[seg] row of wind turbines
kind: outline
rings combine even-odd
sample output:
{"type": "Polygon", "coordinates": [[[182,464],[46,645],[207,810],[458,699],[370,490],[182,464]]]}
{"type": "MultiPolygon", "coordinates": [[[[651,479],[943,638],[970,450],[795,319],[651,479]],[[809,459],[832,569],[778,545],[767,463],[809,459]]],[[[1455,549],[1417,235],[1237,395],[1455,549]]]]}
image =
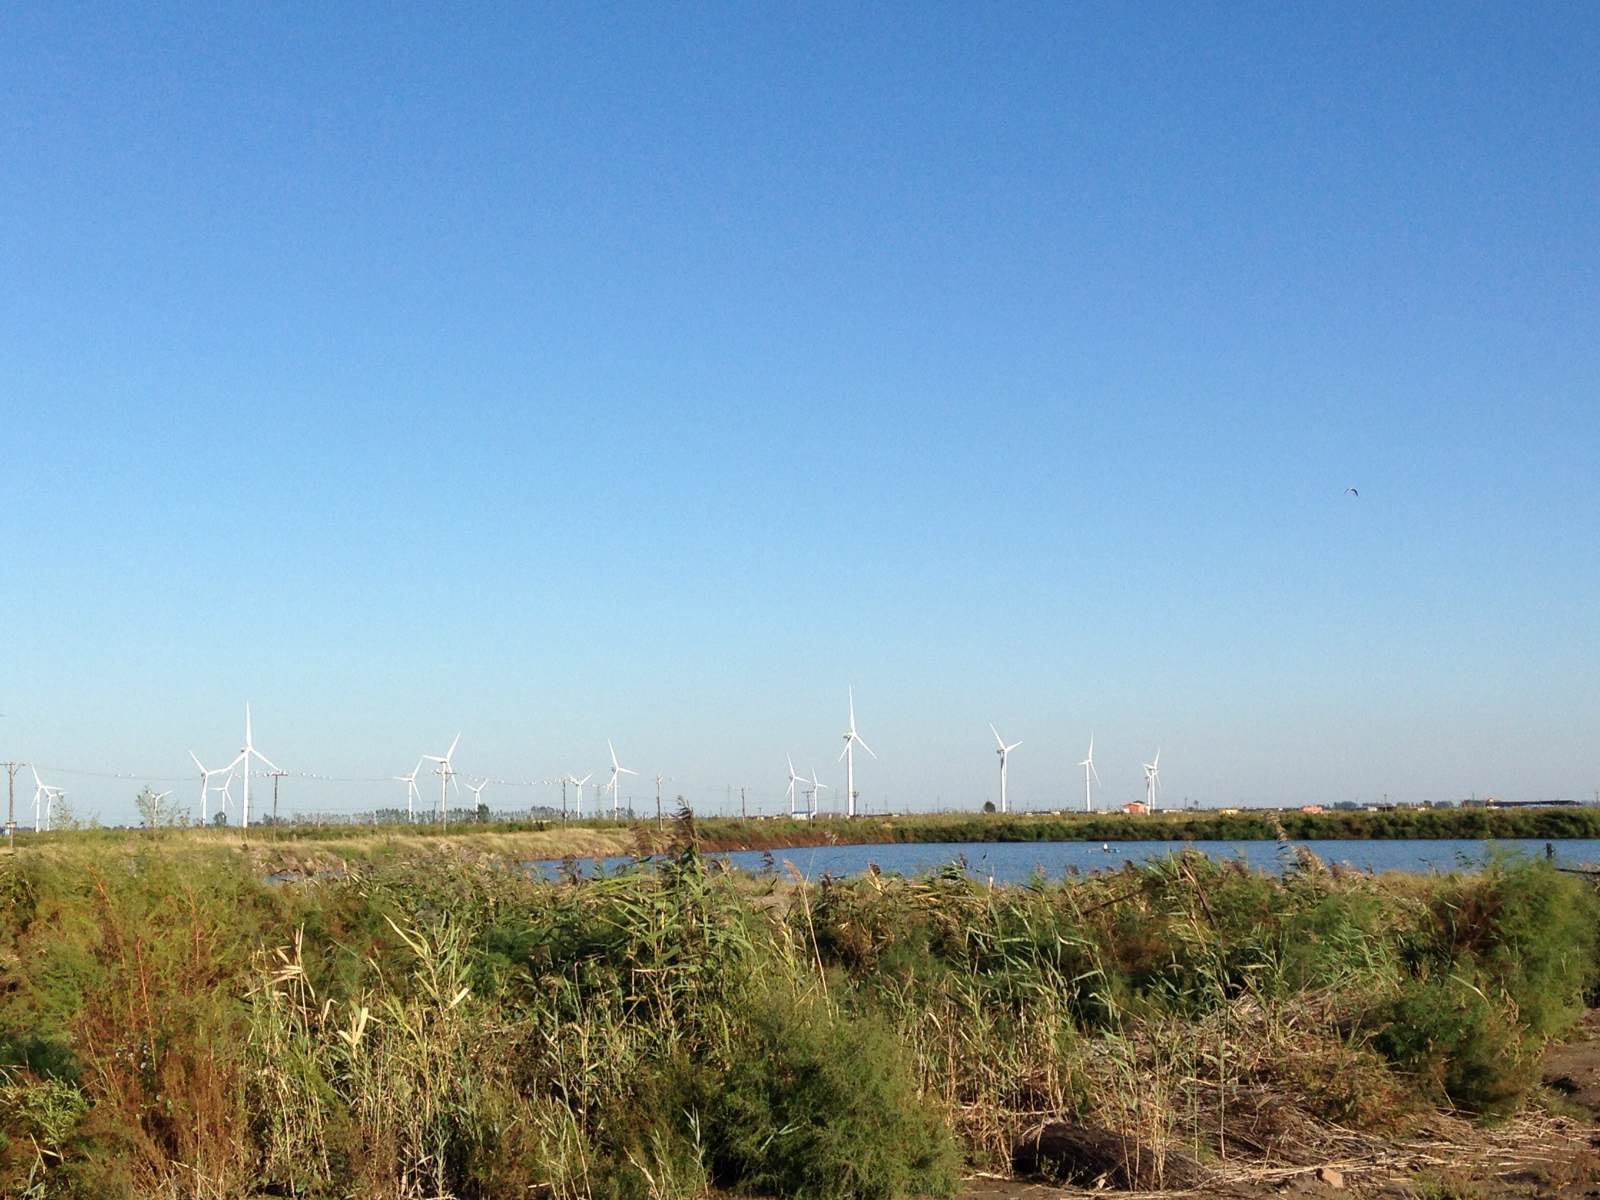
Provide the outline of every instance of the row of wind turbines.
{"type": "MultiPolygon", "coordinates": [[[[817,814],[817,795],[830,786],[820,782],[813,767],[809,778],[796,772],[791,754],[787,759],[788,777],[786,797],[791,817],[802,815],[796,807],[797,788],[807,797],[804,815],[814,819],[817,814]]],[[[876,760],[876,755],[857,732],[852,689],[849,693],[849,724],[844,734],[845,746],[839,757],[847,766],[846,813],[852,818],[856,813],[856,793],[854,788],[853,749],[858,745],[876,760]]],[[[989,726],[995,739],[999,761],[999,812],[1009,813],[1007,783],[1009,755],[1023,744],[1019,741],[1008,745],[991,722],[989,726]]],[[[1160,784],[1159,763],[1161,753],[1158,749],[1152,761],[1143,764],[1147,812],[1157,811],[1160,784]]],[[[1093,812],[1093,784],[1101,782],[1094,761],[1094,737],[1091,733],[1086,759],[1077,764],[1085,772],[1085,812],[1093,812]]]]}
{"type": "MultiPolygon", "coordinates": [[[[244,743],[237,756],[223,767],[207,768],[192,749],[189,754],[200,774],[200,806],[202,823],[210,820],[210,798],[214,791],[220,795],[224,812],[232,803],[231,787],[236,773],[242,776],[241,825],[249,828],[251,759],[259,760],[274,777],[288,774],[254,746],[249,703],[245,707],[244,743]]],[[[427,762],[436,764],[431,773],[440,777],[440,794],[435,814],[441,823],[448,823],[450,794],[460,795],[453,763],[462,735],[459,731],[444,754],[422,754],[409,773],[391,777],[392,781],[406,784],[406,820],[414,823],[423,796],[416,780],[427,762]]],[[[831,786],[820,782],[814,767],[808,777],[797,772],[791,755],[787,756],[788,776],[786,794],[790,817],[817,815],[819,794],[831,786]],[[805,796],[805,809],[797,809],[797,796],[805,796]]],[[[858,746],[874,759],[878,757],[857,731],[852,688],[848,690],[848,725],[843,734],[844,746],[837,760],[846,763],[845,808],[847,817],[855,817],[857,796],[854,784],[854,753],[858,746]]],[[[612,817],[621,816],[620,782],[623,775],[638,776],[638,770],[621,765],[611,739],[606,740],[611,763],[610,775],[600,794],[610,794],[612,817]]],[[[999,760],[999,812],[1009,813],[1007,782],[1009,757],[1023,742],[1006,743],[992,722],[990,726],[999,760]]],[[[35,829],[40,827],[40,808],[43,803],[44,828],[49,829],[50,805],[65,794],[64,790],[44,784],[35,770],[35,829]]],[[[1086,758],[1077,764],[1084,771],[1085,811],[1093,812],[1093,787],[1101,781],[1094,761],[1094,738],[1091,734],[1086,758]]],[[[1147,811],[1156,812],[1160,788],[1159,748],[1152,761],[1143,764],[1147,811]]],[[[583,816],[583,790],[593,778],[592,772],[580,778],[569,773],[561,776],[564,814],[568,785],[576,788],[576,815],[583,816]]],[[[487,777],[466,784],[476,808],[491,780],[487,777]]]]}
{"type": "MultiPolygon", "coordinates": [[[[444,755],[421,755],[410,773],[392,777],[393,781],[407,784],[406,805],[408,823],[415,821],[415,805],[422,798],[415,779],[426,761],[438,764],[431,772],[441,777],[441,791],[437,814],[441,823],[448,823],[448,799],[451,788],[459,795],[452,761],[462,735],[459,731],[444,755]]],[[[611,759],[611,777],[601,792],[611,793],[613,816],[620,815],[620,778],[624,775],[639,775],[636,770],[621,765],[609,738],[607,744],[611,759]]],[[[576,786],[576,811],[581,818],[583,789],[593,777],[592,772],[581,778],[566,773],[557,780],[563,788],[563,813],[565,809],[566,788],[570,784],[576,786]]],[[[480,805],[482,792],[492,780],[486,777],[475,784],[468,781],[467,788],[473,795],[473,807],[480,805]]]]}
{"type": "MultiPolygon", "coordinates": [[[[201,789],[199,797],[202,823],[208,823],[210,818],[209,799],[214,790],[222,796],[222,811],[226,811],[232,802],[231,787],[236,770],[242,777],[241,823],[248,829],[250,810],[250,759],[257,759],[268,768],[272,775],[280,777],[288,774],[253,746],[250,706],[246,702],[245,715],[244,743],[237,756],[225,766],[207,769],[193,750],[188,753],[200,772],[201,789]],[[212,780],[218,776],[224,777],[221,785],[213,785],[212,780]]],[[[166,797],[171,792],[163,792],[157,799],[166,797]]]]}
{"type": "MultiPolygon", "coordinates": [[[[1003,813],[1008,812],[1007,781],[1007,764],[1010,753],[1022,745],[1021,741],[1007,745],[992,722],[989,727],[995,738],[999,760],[999,810],[1003,813]]],[[[1159,768],[1160,750],[1158,749],[1152,761],[1142,764],[1146,790],[1145,806],[1148,812],[1156,812],[1159,789],[1159,768]]],[[[1085,812],[1093,812],[1093,797],[1092,784],[1100,781],[1094,762],[1094,737],[1091,733],[1086,759],[1077,764],[1084,772],[1085,794],[1085,812]]]]}
{"type": "Polygon", "coordinates": [[[36,786],[33,798],[34,812],[34,832],[48,831],[52,828],[53,810],[56,802],[64,800],[66,793],[64,788],[47,785],[41,780],[37,768],[30,764],[29,768],[33,776],[36,786]],[[41,814],[44,822],[41,827],[41,814]]]}

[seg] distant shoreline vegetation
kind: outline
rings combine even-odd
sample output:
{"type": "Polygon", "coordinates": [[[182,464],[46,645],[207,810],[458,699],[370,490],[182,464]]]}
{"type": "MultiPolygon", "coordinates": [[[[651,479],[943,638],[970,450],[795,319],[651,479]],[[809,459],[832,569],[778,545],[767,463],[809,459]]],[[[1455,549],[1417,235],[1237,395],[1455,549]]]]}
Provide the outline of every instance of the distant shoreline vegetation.
{"type": "MultiPolygon", "coordinates": [[[[696,817],[702,846],[708,852],[780,850],[832,845],[1089,842],[1344,840],[1600,839],[1600,808],[1578,806],[1309,812],[1295,810],[1173,811],[1154,814],[1098,813],[941,813],[796,819],[696,817]]],[[[565,822],[494,815],[494,819],[452,821],[445,828],[431,823],[325,823],[305,820],[252,824],[246,840],[254,847],[322,849],[359,860],[373,853],[385,857],[409,841],[451,840],[521,861],[657,854],[666,848],[671,821],[659,825],[654,816],[565,822]]],[[[17,847],[100,840],[117,841],[156,834],[218,845],[238,845],[243,831],[235,827],[162,826],[157,829],[94,828],[38,835],[19,829],[17,847]]]]}
{"type": "MultiPolygon", "coordinates": [[[[1516,838],[1579,839],[1600,838],[1600,808],[1397,809],[1382,811],[1304,813],[1296,811],[1252,810],[1224,813],[1191,811],[1137,815],[1119,813],[902,816],[818,821],[816,833],[846,833],[850,842],[905,842],[1180,841],[1297,840],[1355,840],[1516,838]]],[[[718,841],[746,833],[759,839],[763,826],[776,823],[710,820],[702,823],[708,838],[718,841]]]]}

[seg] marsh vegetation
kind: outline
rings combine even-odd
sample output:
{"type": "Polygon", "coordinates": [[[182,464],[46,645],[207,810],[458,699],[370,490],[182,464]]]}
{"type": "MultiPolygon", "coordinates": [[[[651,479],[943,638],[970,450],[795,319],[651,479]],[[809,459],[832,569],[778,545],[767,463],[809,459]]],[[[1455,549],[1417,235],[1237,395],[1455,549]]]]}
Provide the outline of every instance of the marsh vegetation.
{"type": "Polygon", "coordinates": [[[25,1197],[694,1197],[712,1191],[872,1200],[950,1193],[963,1172],[1008,1170],[1017,1138],[1047,1119],[1079,1120],[1136,1147],[1141,1180],[1159,1184],[1177,1164],[1286,1161],[1341,1127],[1407,1129],[1446,1109],[1484,1120],[1504,1116],[1535,1095],[1538,1050],[1578,1017],[1595,976],[1600,907],[1587,883],[1539,862],[1498,863],[1475,875],[1370,877],[1331,870],[1304,854],[1277,877],[1191,855],[1099,875],[990,889],[953,871],[912,880],[873,874],[847,881],[729,873],[701,855],[692,820],[680,821],[668,860],[595,879],[532,880],[510,863],[428,842],[352,865],[340,878],[273,887],[236,848],[190,839],[90,839],[0,861],[0,1195],[25,1197]]]}

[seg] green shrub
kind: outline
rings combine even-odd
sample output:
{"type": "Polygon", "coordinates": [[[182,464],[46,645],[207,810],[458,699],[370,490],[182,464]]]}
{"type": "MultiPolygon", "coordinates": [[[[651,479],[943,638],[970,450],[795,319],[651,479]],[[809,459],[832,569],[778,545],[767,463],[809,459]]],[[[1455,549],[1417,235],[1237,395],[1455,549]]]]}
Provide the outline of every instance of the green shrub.
{"type": "Polygon", "coordinates": [[[1415,1075],[1428,1091],[1473,1114],[1494,1115],[1509,1111],[1536,1080],[1536,1059],[1507,1005],[1497,1002],[1477,984],[1454,975],[1409,983],[1381,1013],[1384,1023],[1374,1036],[1374,1046],[1392,1062],[1415,1075]]]}
{"type": "Polygon", "coordinates": [[[77,1127],[89,1109],[88,1100],[75,1084],[55,1079],[30,1078],[16,1071],[0,1071],[0,1185],[8,1196],[40,1197],[62,1194],[49,1170],[62,1160],[77,1127]]]}
{"type": "Polygon", "coordinates": [[[818,1001],[799,1001],[774,993],[760,1000],[751,1012],[748,1036],[716,1084],[703,1133],[715,1182],[742,1191],[814,1200],[890,1200],[913,1195],[945,1196],[953,1193],[960,1157],[944,1117],[919,1096],[906,1058],[887,1028],[870,1017],[838,1017],[818,1001]]]}
{"type": "Polygon", "coordinates": [[[1596,979],[1597,939],[1600,935],[1600,900],[1592,886],[1539,860],[1492,867],[1466,885],[1460,906],[1452,913],[1456,943],[1474,954],[1489,980],[1515,1003],[1520,1024],[1534,1037],[1545,1039],[1564,1035],[1583,1011],[1585,995],[1596,979]]]}

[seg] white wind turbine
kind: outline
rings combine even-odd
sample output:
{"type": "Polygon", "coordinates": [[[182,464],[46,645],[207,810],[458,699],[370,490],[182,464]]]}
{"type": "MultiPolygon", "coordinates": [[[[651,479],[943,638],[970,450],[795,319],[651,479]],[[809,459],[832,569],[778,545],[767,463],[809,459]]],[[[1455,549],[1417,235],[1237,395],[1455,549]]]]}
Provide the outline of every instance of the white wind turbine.
{"type": "Polygon", "coordinates": [[[201,773],[201,782],[202,786],[200,795],[201,821],[202,826],[209,824],[209,815],[208,798],[212,789],[210,781],[213,776],[227,774],[231,778],[232,766],[209,769],[202,764],[195,753],[191,750],[190,757],[201,773]]]}
{"type": "Polygon", "coordinates": [[[1093,761],[1094,738],[1092,734],[1086,759],[1077,764],[1085,770],[1085,812],[1092,812],[1091,776],[1098,783],[1098,773],[1093,761]]]}
{"type": "Polygon", "coordinates": [[[608,738],[608,748],[610,752],[612,763],[610,779],[606,787],[613,795],[613,819],[619,819],[620,813],[620,796],[619,779],[622,774],[637,775],[637,771],[621,766],[618,761],[614,748],[608,738]]]}
{"type": "Polygon", "coordinates": [[[1010,745],[1006,745],[991,722],[991,730],[997,743],[997,752],[1000,762],[999,768],[1000,790],[1000,813],[1008,813],[1007,784],[1007,768],[1009,753],[1021,745],[1020,741],[1010,745]]]}
{"type": "MultiPolygon", "coordinates": [[[[241,803],[241,827],[247,831],[249,822],[250,760],[252,756],[258,759],[273,771],[280,770],[270,759],[254,748],[252,738],[250,708],[247,701],[245,716],[245,741],[239,755],[227,768],[231,772],[234,767],[240,767],[243,778],[243,797],[241,803]]],[[[226,784],[224,790],[225,798],[228,794],[226,784]]]]}
{"type": "Polygon", "coordinates": [[[390,778],[394,781],[404,782],[407,786],[407,817],[408,823],[414,823],[414,804],[421,799],[420,791],[416,783],[416,779],[424,760],[420,758],[409,774],[390,778]]]}
{"type": "Polygon", "coordinates": [[[569,775],[567,779],[575,785],[576,791],[576,809],[577,819],[582,819],[582,791],[585,785],[592,779],[592,772],[579,779],[569,775]]]}
{"type": "Polygon", "coordinates": [[[451,761],[459,742],[462,733],[458,732],[445,756],[424,755],[422,761],[434,761],[440,765],[435,770],[441,777],[441,802],[439,811],[442,824],[447,824],[448,817],[447,802],[448,788],[454,784],[454,773],[451,761]]]}
{"type": "Polygon", "coordinates": [[[481,804],[481,793],[491,781],[487,776],[476,785],[470,783],[467,785],[468,789],[473,795],[473,799],[474,819],[477,819],[477,812],[481,804]]]}
{"type": "Polygon", "coordinates": [[[790,818],[794,819],[796,815],[796,808],[795,804],[797,784],[803,781],[803,777],[796,773],[792,760],[792,756],[786,756],[788,771],[788,783],[786,793],[790,818]]]}
{"type": "Polygon", "coordinates": [[[822,790],[826,790],[828,786],[820,783],[813,766],[810,779],[811,788],[809,793],[810,797],[810,807],[809,812],[810,818],[814,820],[817,816],[818,808],[818,793],[822,790]]]}
{"type": "Polygon", "coordinates": [[[1160,753],[1159,748],[1153,762],[1143,764],[1145,775],[1147,796],[1146,801],[1147,812],[1155,813],[1159,786],[1159,763],[1160,753]]]}
{"type": "Polygon", "coordinates": [[[35,780],[36,786],[34,797],[35,814],[34,833],[41,832],[41,815],[43,815],[43,829],[48,831],[50,824],[50,811],[53,801],[57,796],[64,795],[64,789],[43,784],[35,767],[29,766],[35,780]]]}
{"type": "Polygon", "coordinates": [[[839,758],[847,764],[847,817],[855,816],[855,807],[856,795],[853,783],[853,748],[858,744],[871,756],[875,759],[876,755],[857,733],[853,704],[853,687],[849,691],[849,726],[844,735],[845,747],[839,758]]]}

